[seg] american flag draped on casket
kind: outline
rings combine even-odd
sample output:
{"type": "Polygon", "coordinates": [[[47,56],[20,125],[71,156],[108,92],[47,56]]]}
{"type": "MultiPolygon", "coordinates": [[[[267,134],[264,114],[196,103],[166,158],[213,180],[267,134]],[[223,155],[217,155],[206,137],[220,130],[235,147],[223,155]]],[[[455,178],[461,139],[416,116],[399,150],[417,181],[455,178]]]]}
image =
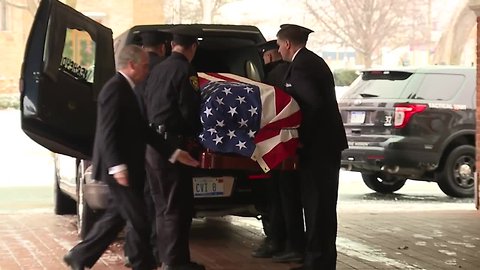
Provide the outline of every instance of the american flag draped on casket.
{"type": "Polygon", "coordinates": [[[204,128],[199,136],[200,143],[206,148],[215,152],[240,154],[256,161],[265,173],[274,168],[288,157],[294,156],[298,145],[298,134],[297,130],[301,121],[301,115],[299,107],[295,100],[283,91],[272,86],[243,77],[227,73],[199,73],[199,82],[202,94],[201,120],[204,128]]]}

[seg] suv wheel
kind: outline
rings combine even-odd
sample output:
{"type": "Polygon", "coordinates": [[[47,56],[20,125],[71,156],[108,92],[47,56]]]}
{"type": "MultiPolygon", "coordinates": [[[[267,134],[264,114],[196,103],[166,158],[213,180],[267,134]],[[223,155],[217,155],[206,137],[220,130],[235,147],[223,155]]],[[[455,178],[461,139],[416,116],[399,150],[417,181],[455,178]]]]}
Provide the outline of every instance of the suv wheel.
{"type": "Polygon", "coordinates": [[[382,173],[362,173],[362,177],[365,184],[371,189],[377,192],[382,193],[392,193],[398,190],[403,187],[407,179],[406,178],[382,173]]]}
{"type": "Polygon", "coordinates": [[[437,175],[437,182],[439,187],[446,195],[454,197],[472,197],[474,194],[474,174],[476,169],[475,162],[475,147],[470,145],[463,145],[456,148],[449,153],[444,165],[440,172],[437,175]]]}
{"type": "Polygon", "coordinates": [[[81,239],[84,239],[92,227],[96,219],[96,216],[93,210],[89,207],[84,198],[84,185],[85,181],[84,176],[83,164],[81,163],[79,166],[77,174],[78,181],[77,184],[78,193],[77,208],[77,230],[79,235],[81,239]]]}
{"type": "Polygon", "coordinates": [[[62,191],[60,188],[59,177],[57,171],[56,165],[55,164],[54,179],[54,213],[58,215],[73,214],[75,214],[76,209],[75,206],[75,200],[74,200],[64,193],[62,191]]]}

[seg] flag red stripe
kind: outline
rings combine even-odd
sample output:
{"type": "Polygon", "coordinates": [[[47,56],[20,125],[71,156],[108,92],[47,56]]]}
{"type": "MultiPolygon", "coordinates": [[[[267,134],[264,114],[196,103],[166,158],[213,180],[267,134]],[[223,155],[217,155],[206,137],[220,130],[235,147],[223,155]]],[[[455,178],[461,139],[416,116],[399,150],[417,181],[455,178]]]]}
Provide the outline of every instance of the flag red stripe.
{"type": "Polygon", "coordinates": [[[290,116],[279,120],[268,124],[261,128],[255,136],[254,142],[257,143],[270,138],[278,135],[279,134],[281,129],[286,127],[290,127],[298,125],[301,121],[301,113],[299,110],[290,116]]]}
{"type": "Polygon", "coordinates": [[[279,129],[260,129],[256,135],[255,134],[254,143],[256,144],[263,141],[276,136],[279,135],[281,130],[279,129]]]}
{"type": "Polygon", "coordinates": [[[302,118],[301,110],[300,112],[299,110],[289,116],[275,121],[267,124],[261,129],[279,129],[287,127],[295,127],[299,125],[300,125],[302,118]]]}
{"type": "Polygon", "coordinates": [[[206,84],[210,82],[209,80],[203,77],[200,77],[199,75],[199,84],[200,88],[203,88],[206,84]]]}
{"type": "Polygon", "coordinates": [[[287,157],[296,155],[295,154],[298,146],[298,138],[293,138],[289,140],[276,145],[273,149],[267,153],[262,157],[265,162],[269,167],[271,169],[275,168],[278,165],[287,157]]]}
{"type": "Polygon", "coordinates": [[[291,96],[290,96],[282,90],[280,88],[274,87],[275,99],[276,107],[276,114],[278,115],[290,102],[292,98],[291,96]]]}

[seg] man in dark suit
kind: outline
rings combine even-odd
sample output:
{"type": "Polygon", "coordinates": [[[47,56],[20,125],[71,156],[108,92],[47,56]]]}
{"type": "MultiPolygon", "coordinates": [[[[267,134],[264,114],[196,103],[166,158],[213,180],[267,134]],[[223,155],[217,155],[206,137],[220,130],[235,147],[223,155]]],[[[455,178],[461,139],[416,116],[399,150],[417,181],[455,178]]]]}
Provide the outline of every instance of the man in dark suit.
{"type": "Polygon", "coordinates": [[[134,86],[144,80],[148,72],[148,56],[139,46],[129,45],[122,49],[117,64],[119,70],[117,74],[105,84],[98,97],[97,123],[93,154],[93,178],[105,181],[109,187],[111,193],[106,211],[93,227],[84,240],[71,249],[64,257],[64,261],[73,269],[78,270],[93,266],[106,249],[115,239],[126,223],[130,223],[129,238],[130,244],[135,247],[133,252],[129,254],[133,269],[144,270],[156,268],[150,248],[149,241],[150,228],[146,215],[143,197],[145,148],[148,141],[167,157],[175,153],[175,160],[195,167],[199,164],[188,153],[169,144],[149,128],[142,115],[133,90],[134,86]]]}
{"type": "MultiPolygon", "coordinates": [[[[273,171],[269,187],[269,205],[268,214],[262,217],[262,222],[264,227],[264,231],[267,236],[262,244],[252,252],[252,257],[263,258],[267,258],[272,257],[273,261],[278,262],[300,262],[303,258],[305,245],[304,222],[300,194],[300,188],[298,184],[298,171],[273,171]]],[[[284,89],[285,84],[284,79],[290,63],[282,60],[282,57],[278,51],[278,46],[276,40],[272,40],[265,43],[260,46],[263,55],[265,75],[265,83],[284,89]]]]}
{"type": "MultiPolygon", "coordinates": [[[[149,60],[149,73],[153,68],[153,67],[165,59],[168,47],[167,42],[171,41],[171,36],[169,33],[153,30],[139,33],[139,37],[141,38],[142,48],[147,52],[149,60]]],[[[148,219],[152,226],[150,240],[152,247],[152,252],[156,260],[157,265],[161,267],[161,262],[158,257],[158,251],[156,237],[155,212],[154,202],[152,196],[149,181],[146,181],[144,190],[146,207],[148,219]]],[[[134,87],[134,89],[143,114],[146,117],[144,96],[146,79],[134,87]]],[[[125,266],[129,267],[130,265],[129,255],[132,248],[133,250],[135,246],[131,246],[128,237],[129,224],[127,224],[127,231],[124,249],[125,253],[125,266]]]]}
{"type": "MultiPolygon", "coordinates": [[[[200,106],[201,100],[197,74],[191,64],[198,45],[197,37],[201,34],[201,30],[193,26],[177,26],[172,30],[172,54],[159,64],[154,67],[147,81],[145,91],[146,110],[149,121],[166,139],[179,147],[187,147],[198,134],[201,129],[200,116],[200,106]]],[[[204,270],[203,266],[191,261],[189,246],[189,235],[193,213],[192,171],[184,166],[168,163],[168,157],[148,146],[147,151],[147,171],[155,204],[157,229],[157,238],[160,258],[166,270],[204,270]]]]}
{"type": "Polygon", "coordinates": [[[303,266],[295,269],[316,269],[328,270],[336,268],[336,256],[337,213],[336,209],[338,194],[338,187],[341,151],[348,147],[344,128],[336,99],[333,74],[323,59],[305,47],[308,37],[312,30],[296,25],[284,24],[277,34],[277,43],[283,59],[291,63],[285,77],[285,91],[291,95],[299,104],[302,114],[302,121],[299,131],[299,138],[301,145],[299,152],[299,166],[301,182],[301,194],[305,214],[306,228],[306,252],[303,266]]]}

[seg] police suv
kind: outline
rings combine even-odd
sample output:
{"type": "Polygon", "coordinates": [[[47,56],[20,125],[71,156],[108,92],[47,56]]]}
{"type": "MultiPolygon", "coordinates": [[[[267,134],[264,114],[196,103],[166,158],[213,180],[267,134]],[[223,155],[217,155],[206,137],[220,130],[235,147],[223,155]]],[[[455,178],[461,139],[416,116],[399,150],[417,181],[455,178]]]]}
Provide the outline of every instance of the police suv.
{"type": "Polygon", "coordinates": [[[391,193],[400,189],[405,183],[407,179],[425,181],[435,181],[445,194],[455,197],[470,197],[474,195],[475,145],[476,71],[470,67],[440,66],[399,69],[374,69],[364,70],[338,102],[346,130],[349,146],[342,154],[342,166],[348,170],[361,172],[365,184],[374,191],[385,193],[391,193]]]}

